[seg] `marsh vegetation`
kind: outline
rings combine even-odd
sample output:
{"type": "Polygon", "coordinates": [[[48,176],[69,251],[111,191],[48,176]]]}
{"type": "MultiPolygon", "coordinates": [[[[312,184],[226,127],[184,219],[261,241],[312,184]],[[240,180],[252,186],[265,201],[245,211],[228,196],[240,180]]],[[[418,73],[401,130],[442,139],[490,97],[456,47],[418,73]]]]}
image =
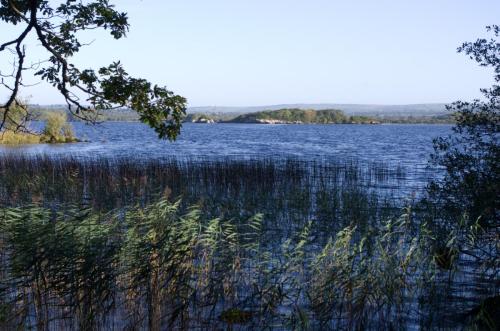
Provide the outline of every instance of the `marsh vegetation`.
{"type": "Polygon", "coordinates": [[[1,322],[4,328],[73,329],[93,330],[98,329],[226,328],[247,329],[364,329],[495,325],[495,318],[485,300],[498,294],[498,269],[496,233],[464,218],[460,226],[436,224],[432,207],[419,199],[422,192],[404,199],[397,198],[386,187],[405,178],[404,167],[393,171],[381,164],[362,165],[351,162],[328,163],[293,160],[164,160],[140,162],[94,159],[4,157],[0,162],[1,240],[2,253],[1,322]],[[464,254],[464,245],[468,247],[469,255],[464,254]]]}
{"type": "Polygon", "coordinates": [[[65,113],[55,112],[47,113],[43,129],[41,132],[37,132],[29,128],[29,123],[22,122],[22,118],[27,116],[24,112],[24,108],[20,106],[12,109],[10,113],[15,119],[9,117],[4,126],[6,127],[0,131],[0,144],[9,145],[35,144],[42,143],[68,143],[80,141],[75,136],[72,126],[67,120],[67,116],[65,113]]]}

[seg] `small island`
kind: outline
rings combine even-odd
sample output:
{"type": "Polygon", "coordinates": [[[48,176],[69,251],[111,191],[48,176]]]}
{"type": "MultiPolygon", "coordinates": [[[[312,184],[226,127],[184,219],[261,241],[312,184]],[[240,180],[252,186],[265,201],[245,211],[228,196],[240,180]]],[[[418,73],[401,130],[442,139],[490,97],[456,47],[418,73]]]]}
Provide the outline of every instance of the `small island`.
{"type": "Polygon", "coordinates": [[[380,121],[367,116],[348,116],[343,111],[336,109],[325,109],[321,110],[303,109],[294,108],[290,109],[286,108],[272,111],[263,111],[241,115],[227,122],[234,123],[276,124],[380,124],[380,121]]]}

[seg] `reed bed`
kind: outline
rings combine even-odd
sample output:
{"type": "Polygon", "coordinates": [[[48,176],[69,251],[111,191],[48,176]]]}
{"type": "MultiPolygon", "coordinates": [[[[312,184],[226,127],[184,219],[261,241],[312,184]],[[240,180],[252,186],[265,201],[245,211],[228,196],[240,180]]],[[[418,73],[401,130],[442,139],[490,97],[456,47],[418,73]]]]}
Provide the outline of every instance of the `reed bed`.
{"type": "Polygon", "coordinates": [[[431,210],[409,192],[404,200],[393,191],[406,177],[403,167],[393,170],[380,164],[362,165],[353,162],[306,162],[298,160],[159,160],[139,163],[125,160],[95,160],[7,157],[0,159],[0,249],[2,264],[0,272],[0,329],[66,330],[211,329],[335,330],[340,329],[488,328],[496,325],[493,307],[499,294],[498,244],[493,233],[458,225],[445,230],[431,221],[431,210]],[[458,253],[457,242],[467,245],[480,259],[458,253]]]}
{"type": "Polygon", "coordinates": [[[383,165],[374,164],[362,166],[354,162],[337,163],[311,162],[290,159],[280,160],[178,160],[174,159],[140,162],[124,160],[95,159],[85,160],[69,158],[55,159],[44,157],[5,157],[0,159],[0,205],[12,206],[41,201],[45,206],[66,204],[87,205],[97,210],[107,211],[133,204],[145,205],[162,197],[181,198],[186,206],[196,204],[210,217],[248,217],[263,211],[281,228],[285,228],[286,222],[296,220],[300,225],[312,218],[328,219],[332,223],[343,221],[356,223],[367,215],[377,215],[395,208],[394,192],[404,179],[401,169],[392,172],[383,165]]]}

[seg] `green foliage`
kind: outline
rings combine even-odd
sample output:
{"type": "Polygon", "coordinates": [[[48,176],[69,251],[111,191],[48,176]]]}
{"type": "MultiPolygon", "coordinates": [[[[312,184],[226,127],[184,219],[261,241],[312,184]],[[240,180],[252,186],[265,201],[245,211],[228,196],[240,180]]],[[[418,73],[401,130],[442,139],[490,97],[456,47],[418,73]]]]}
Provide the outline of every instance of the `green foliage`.
{"type": "Polygon", "coordinates": [[[500,72],[500,31],[498,25],[489,28],[497,39],[488,40],[480,39],[473,43],[466,43],[458,50],[469,55],[483,66],[493,67],[495,74],[494,78],[496,83],[492,88],[482,90],[485,100],[475,100],[471,102],[458,101],[448,106],[449,110],[455,114],[456,124],[453,129],[454,133],[448,137],[436,139],[434,143],[435,152],[433,156],[433,162],[438,165],[444,167],[447,175],[440,181],[435,181],[430,187],[431,198],[438,201],[443,208],[443,217],[459,220],[465,212],[472,223],[479,219],[484,227],[499,227],[500,185],[500,147],[499,143],[500,131],[500,72]]]}
{"type": "MultiPolygon", "coordinates": [[[[113,224],[101,222],[100,214],[91,214],[89,210],[75,209],[65,213],[54,213],[49,210],[34,205],[21,208],[2,209],[0,216],[0,227],[4,236],[5,249],[9,252],[9,259],[3,262],[8,263],[8,272],[12,277],[10,285],[22,291],[19,298],[14,298],[15,309],[12,313],[19,326],[27,322],[22,312],[27,306],[18,306],[16,302],[24,302],[24,305],[33,305],[36,313],[35,317],[37,329],[48,329],[53,308],[51,302],[56,299],[61,303],[59,309],[68,310],[77,318],[80,330],[90,330],[109,310],[109,306],[113,301],[112,285],[114,284],[116,275],[116,245],[111,239],[113,224]]],[[[9,296],[3,296],[4,301],[9,296]]]]}
{"type": "Polygon", "coordinates": [[[7,119],[15,113],[16,99],[22,86],[22,74],[28,70],[34,70],[34,75],[58,89],[64,98],[72,115],[85,121],[94,122],[102,111],[119,107],[127,107],[135,111],[141,121],[153,128],[160,138],[175,139],[179,133],[186,106],[186,99],[161,86],[155,85],[143,79],[131,77],[119,62],[115,62],[108,66],[97,69],[80,69],[70,62],[71,58],[80,51],[84,44],[78,38],[78,33],[86,30],[101,29],[108,30],[115,40],[124,37],[129,28],[127,14],[116,10],[107,0],[97,0],[84,3],[72,0],[68,0],[55,4],[48,1],[15,1],[1,0],[0,19],[8,24],[23,25],[19,37],[0,44],[0,52],[10,49],[14,57],[14,73],[8,78],[12,81],[8,90],[9,96],[5,104],[0,105],[1,112],[0,130],[6,129],[5,124],[7,119]],[[48,60],[30,68],[23,64],[26,56],[25,41],[31,33],[35,35],[49,55],[48,60]],[[76,94],[85,94],[83,103],[76,94]]]}
{"type": "Polygon", "coordinates": [[[272,123],[286,123],[309,124],[340,124],[344,123],[363,124],[378,123],[375,119],[365,116],[346,116],[341,110],[333,109],[314,110],[308,109],[280,109],[278,110],[257,112],[241,115],[229,121],[231,122],[240,123],[263,123],[267,122],[272,123]]]}
{"type": "Polygon", "coordinates": [[[455,124],[455,119],[453,114],[445,114],[443,115],[431,115],[427,116],[423,115],[411,115],[407,116],[401,115],[379,115],[375,116],[375,119],[383,123],[408,124],[455,124]]]}
{"type": "MultiPolygon", "coordinates": [[[[434,115],[399,115],[380,113],[375,112],[368,115],[356,115],[348,116],[347,123],[359,123],[363,124],[384,123],[417,124],[454,124],[455,120],[453,114],[434,115]]],[[[186,114],[183,122],[195,122],[199,119],[205,119],[220,123],[232,122],[237,116],[249,116],[249,114],[244,114],[240,112],[211,112],[207,113],[201,112],[195,112],[186,114]]],[[[116,109],[110,109],[101,111],[98,115],[97,120],[100,121],[125,121],[123,122],[139,121],[139,117],[137,113],[128,108],[120,108],[116,109]]],[[[30,110],[32,117],[41,120],[45,120],[47,113],[55,111],[62,112],[66,112],[65,106],[51,106],[46,106],[30,105],[30,110]]],[[[72,121],[81,121],[81,119],[70,114],[69,119],[72,121]]]]}
{"type": "Polygon", "coordinates": [[[17,102],[15,102],[8,113],[9,114],[5,114],[5,109],[0,107],[0,118],[5,118],[5,121],[3,125],[5,131],[18,131],[25,128],[26,122],[29,117],[29,113],[27,107],[17,102]]]}
{"type": "Polygon", "coordinates": [[[268,111],[264,111],[242,115],[235,118],[231,122],[257,122],[265,120],[271,120],[289,123],[316,123],[321,124],[342,123],[348,120],[342,111],[333,109],[320,110],[318,111],[313,110],[291,109],[279,109],[281,110],[268,111]]]}
{"type": "MultiPolygon", "coordinates": [[[[62,312],[81,330],[93,330],[99,327],[109,313],[117,309],[117,300],[124,301],[131,329],[140,327],[145,319],[150,330],[158,330],[165,325],[176,328],[188,323],[190,313],[218,304],[221,300],[233,305],[242,286],[240,270],[249,258],[254,255],[262,218],[257,214],[238,229],[234,222],[217,219],[203,220],[198,209],[192,207],[182,214],[180,210],[180,201],[172,204],[165,199],[144,207],[129,207],[123,219],[119,211],[104,215],[87,210],[68,207],[56,213],[36,205],[27,205],[20,208],[0,208],[0,226],[3,252],[8,253],[8,257],[2,256],[0,275],[10,275],[1,279],[0,302],[4,305],[16,307],[9,313],[8,328],[17,325],[29,328],[34,320],[38,329],[50,329],[54,320],[59,320],[62,312]],[[23,313],[31,308],[36,312],[33,320],[23,313]],[[10,296],[11,291],[20,292],[19,296],[10,296]]],[[[220,318],[225,323],[233,324],[234,319],[220,318]]]]}
{"type": "Polygon", "coordinates": [[[42,133],[41,142],[59,143],[72,142],[77,141],[74,135],[71,125],[67,121],[67,117],[65,113],[54,112],[47,115],[47,120],[44,129],[42,133]]]}
{"type": "Polygon", "coordinates": [[[348,122],[350,123],[367,124],[378,123],[378,121],[368,116],[355,115],[349,117],[348,122]]]}
{"type": "Polygon", "coordinates": [[[11,108],[6,117],[6,121],[3,126],[3,128],[0,132],[0,144],[8,144],[12,145],[21,144],[35,144],[43,142],[54,143],[62,143],[79,141],[75,137],[71,125],[67,121],[67,117],[66,112],[54,111],[44,113],[30,111],[27,107],[17,103],[11,108]],[[46,123],[43,131],[41,134],[33,132],[27,127],[26,121],[35,115],[42,116],[46,123]]]}
{"type": "Polygon", "coordinates": [[[61,135],[63,126],[66,122],[66,116],[62,114],[54,113],[48,116],[43,132],[44,136],[45,134],[49,140],[54,140],[54,141],[61,135]]]}
{"type": "MultiPolygon", "coordinates": [[[[460,256],[455,253],[466,244],[472,248],[481,237],[480,226],[471,231],[466,220],[441,236],[411,208],[390,212],[391,207],[360,189],[363,173],[356,168],[317,167],[310,173],[291,161],[279,167],[274,163],[198,163],[181,167],[179,163],[136,166],[126,163],[90,164],[80,168],[77,163],[41,159],[32,163],[11,163],[3,158],[0,164],[0,192],[6,193],[2,203],[23,206],[19,208],[0,208],[0,247],[4,253],[0,271],[0,304],[8,308],[6,330],[16,325],[26,328],[44,325],[77,325],[79,329],[107,329],[114,320],[123,320],[123,328],[134,329],[166,327],[170,329],[202,328],[207,325],[220,328],[350,329],[404,329],[417,308],[419,313],[417,324],[426,329],[467,323],[447,324],[462,317],[461,306],[479,304],[480,295],[471,298],[467,289],[477,285],[485,293],[494,293],[494,280],[481,278],[462,284],[452,276],[459,272],[460,256]],[[438,244],[455,257],[450,268],[442,268],[434,249],[438,244]],[[82,202],[83,198],[98,209],[118,208],[105,213],[61,205],[62,201],[82,202]],[[154,200],[153,189],[160,189],[165,196],[184,196],[183,201],[154,200]],[[24,204],[20,201],[38,201],[45,207],[24,204]],[[451,288],[457,302],[444,296],[451,288]],[[31,320],[22,313],[26,311],[36,311],[31,320]],[[258,209],[266,213],[251,217],[258,209]],[[126,200],[135,194],[139,199],[126,200]]],[[[476,266],[467,265],[468,272],[481,270],[476,266]]]]}
{"type": "Polygon", "coordinates": [[[218,120],[218,116],[214,116],[202,113],[195,113],[193,114],[189,114],[185,117],[184,122],[203,123],[212,123],[218,120]]]}
{"type": "MultiPolygon", "coordinates": [[[[162,308],[166,306],[170,309],[181,311],[186,309],[193,291],[189,286],[189,282],[193,269],[192,261],[200,229],[200,213],[194,209],[183,216],[179,215],[179,201],[171,205],[166,199],[145,208],[134,208],[126,213],[125,220],[128,228],[124,242],[121,256],[125,273],[123,277],[128,284],[126,288],[130,299],[139,294],[146,296],[145,306],[148,313],[148,325],[150,330],[159,330],[164,312],[162,308]]],[[[142,306],[133,306],[130,311],[139,319],[142,306]]],[[[136,300],[140,300],[140,296],[136,296],[136,300]]]]}
{"type": "MultiPolygon", "coordinates": [[[[146,323],[149,329],[158,330],[162,325],[177,328],[207,323],[225,325],[257,323],[261,327],[281,325],[292,328],[342,326],[350,328],[404,326],[394,319],[410,312],[404,293],[426,291],[414,279],[415,271],[430,269],[426,232],[424,226],[413,233],[414,224],[406,213],[400,219],[386,221],[375,232],[359,237],[355,227],[346,227],[316,252],[312,236],[314,229],[312,221],[299,230],[276,251],[268,252],[262,239],[262,217],[256,216],[241,225],[220,219],[204,220],[198,209],[192,208],[180,214],[180,204],[161,200],[148,206],[128,208],[124,223],[118,214],[99,215],[85,210],[71,210],[56,214],[37,206],[3,209],[0,219],[4,248],[9,255],[3,266],[11,277],[3,282],[6,290],[14,289],[22,293],[11,317],[11,323],[28,327],[31,323],[22,312],[34,307],[36,327],[47,329],[57,318],[60,309],[72,312],[68,317],[82,329],[94,329],[104,321],[107,315],[124,313],[116,304],[123,303],[130,328],[139,328],[146,323]],[[213,311],[220,311],[215,321],[210,317],[213,311]],[[65,304],[52,306],[54,300],[65,304]],[[290,313],[279,313],[283,308],[290,313]]],[[[13,304],[7,292],[0,292],[3,303],[13,304]]],[[[424,284],[432,279],[434,273],[423,273],[424,284]]]]}
{"type": "MultiPolygon", "coordinates": [[[[434,140],[434,153],[432,157],[433,163],[445,169],[444,177],[431,183],[428,190],[429,197],[423,204],[426,211],[426,217],[432,225],[435,237],[431,242],[435,262],[440,268],[455,271],[461,269],[461,257],[466,256],[474,263],[476,273],[487,275],[498,282],[498,270],[500,269],[498,235],[500,227],[499,211],[500,201],[500,147],[499,143],[500,131],[500,26],[494,26],[486,28],[493,33],[493,39],[479,39],[474,42],[465,43],[457,50],[468,55],[482,66],[493,68],[495,82],[491,88],[481,90],[485,98],[468,102],[458,101],[446,107],[454,114],[456,123],[450,136],[434,140]]],[[[477,307],[470,312],[474,327],[497,329],[500,321],[491,319],[491,310],[484,316],[481,307],[477,307]]],[[[491,302],[498,300],[498,289],[493,296],[484,300],[491,302]]],[[[498,315],[498,309],[494,314],[498,315]]]]}
{"type": "Polygon", "coordinates": [[[0,144],[9,144],[13,145],[18,144],[56,143],[64,143],[77,142],[78,140],[74,135],[74,134],[71,124],[67,122],[67,117],[65,113],[57,112],[51,112],[46,114],[46,121],[45,126],[41,134],[29,132],[21,132],[17,130],[7,128],[0,133],[0,144]]]}

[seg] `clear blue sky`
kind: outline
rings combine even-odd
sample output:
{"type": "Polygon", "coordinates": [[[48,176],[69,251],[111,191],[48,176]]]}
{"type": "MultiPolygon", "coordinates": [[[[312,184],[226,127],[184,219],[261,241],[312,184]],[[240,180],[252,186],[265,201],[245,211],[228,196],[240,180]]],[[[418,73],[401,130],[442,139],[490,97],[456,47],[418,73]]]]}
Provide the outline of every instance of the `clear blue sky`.
{"type": "MultiPolygon", "coordinates": [[[[492,71],[479,67],[464,55],[455,53],[462,41],[471,41],[486,35],[484,27],[490,24],[500,24],[500,1],[496,0],[370,0],[358,1],[336,0],[174,0],[121,0],[111,2],[116,4],[118,9],[128,12],[131,28],[128,38],[116,41],[106,35],[94,31],[84,34],[83,41],[95,41],[75,58],[74,62],[85,67],[105,65],[119,58],[131,74],[149,79],[187,97],[191,106],[214,105],[220,106],[259,105],[286,103],[361,103],[398,104],[443,102],[479,97],[479,87],[486,87],[492,84],[492,71]]],[[[31,102],[43,104],[62,102],[55,91],[43,84],[23,92],[25,96],[31,95],[31,102]]],[[[0,28],[1,39],[12,35],[13,29],[2,24],[0,28]]],[[[5,52],[0,56],[1,68],[10,60],[5,52]]],[[[43,53],[35,51],[33,59],[44,59],[43,53]]]]}

